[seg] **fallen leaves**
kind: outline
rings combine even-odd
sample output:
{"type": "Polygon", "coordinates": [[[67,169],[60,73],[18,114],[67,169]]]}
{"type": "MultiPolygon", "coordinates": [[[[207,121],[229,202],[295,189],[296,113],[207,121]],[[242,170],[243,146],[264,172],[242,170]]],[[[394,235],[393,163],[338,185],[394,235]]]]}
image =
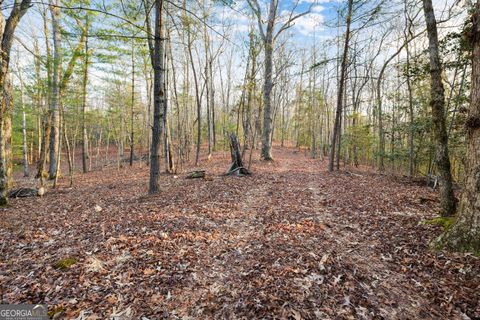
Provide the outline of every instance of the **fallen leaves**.
{"type": "Polygon", "coordinates": [[[437,235],[441,227],[418,223],[432,217],[437,205],[436,195],[426,188],[383,175],[378,175],[368,170],[328,173],[319,161],[305,158],[289,149],[274,149],[276,163],[254,162],[255,173],[246,179],[220,176],[228,160],[217,153],[205,167],[215,178],[211,180],[188,180],[169,175],[162,176],[160,196],[147,196],[146,185],[148,170],[141,165],[119,170],[111,169],[79,176],[74,189],[67,188],[68,181],[60,180],[61,189],[50,192],[43,197],[12,200],[11,208],[1,209],[0,234],[0,267],[1,299],[6,303],[44,302],[63,319],[101,319],[117,317],[140,319],[255,319],[259,318],[300,319],[399,319],[480,318],[480,260],[473,256],[431,252],[427,242],[437,235]],[[56,262],[73,256],[77,262],[64,270],[52,267],[56,262]]]}

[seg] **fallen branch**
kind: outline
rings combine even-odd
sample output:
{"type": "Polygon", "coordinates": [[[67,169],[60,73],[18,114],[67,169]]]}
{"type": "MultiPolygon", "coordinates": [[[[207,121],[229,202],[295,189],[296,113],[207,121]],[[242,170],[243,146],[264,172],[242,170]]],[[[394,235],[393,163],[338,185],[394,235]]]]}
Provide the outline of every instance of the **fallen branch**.
{"type": "Polygon", "coordinates": [[[9,191],[8,196],[10,198],[18,198],[29,197],[42,196],[45,194],[45,190],[43,186],[39,188],[21,188],[13,189],[9,191]]]}

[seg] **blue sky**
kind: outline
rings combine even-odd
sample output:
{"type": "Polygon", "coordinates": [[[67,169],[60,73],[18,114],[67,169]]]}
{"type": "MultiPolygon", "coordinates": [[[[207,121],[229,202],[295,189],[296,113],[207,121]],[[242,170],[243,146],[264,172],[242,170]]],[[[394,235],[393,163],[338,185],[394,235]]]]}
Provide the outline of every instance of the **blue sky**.
{"type": "MultiPolygon", "coordinates": [[[[295,9],[296,13],[306,12],[310,7],[311,13],[296,20],[294,25],[289,32],[295,34],[296,40],[307,41],[312,38],[314,33],[317,35],[325,35],[326,31],[330,32],[333,30],[327,30],[325,22],[336,18],[336,9],[341,3],[337,0],[327,1],[329,0],[299,0],[298,4],[295,9]]],[[[233,24],[231,31],[236,31],[240,33],[247,33],[252,22],[252,20],[247,16],[251,15],[251,11],[246,2],[247,1],[237,1],[232,5],[233,9],[223,6],[219,6],[215,8],[216,17],[223,18],[225,22],[233,24]]],[[[279,12],[280,16],[279,23],[281,23],[282,18],[288,15],[295,5],[296,1],[280,0],[279,12]]],[[[268,1],[264,0],[260,0],[264,17],[267,12],[268,1]]]]}

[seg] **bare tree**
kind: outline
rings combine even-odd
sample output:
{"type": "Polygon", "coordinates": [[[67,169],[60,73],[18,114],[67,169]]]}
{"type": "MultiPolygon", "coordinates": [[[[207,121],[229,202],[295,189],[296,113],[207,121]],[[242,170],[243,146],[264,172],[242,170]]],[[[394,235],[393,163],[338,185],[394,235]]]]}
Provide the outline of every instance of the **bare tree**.
{"type": "Polygon", "coordinates": [[[294,15],[294,10],[298,7],[299,0],[296,1],[286,20],[276,32],[275,28],[278,18],[278,12],[279,0],[270,0],[266,28],[264,26],[261,9],[258,0],[247,0],[249,5],[254,13],[257,19],[260,35],[263,41],[264,51],[264,60],[265,75],[263,91],[263,99],[264,109],[261,158],[268,161],[273,160],[271,153],[273,124],[272,117],[271,95],[273,87],[273,54],[276,38],[284,31],[292,26],[295,20],[309,13],[310,10],[294,15]]]}
{"type": "MultiPolygon", "coordinates": [[[[350,37],[350,27],[352,18],[353,4],[353,0],[349,0],[348,5],[348,11],[346,19],[346,27],[344,48],[342,56],[339,84],[338,83],[337,103],[336,114],[334,124],[329,161],[329,165],[328,169],[330,172],[334,170],[335,149],[336,143],[340,143],[339,141],[340,129],[341,117],[343,106],[342,106],[344,91],[345,81],[347,69],[347,64],[349,43],[350,37]]],[[[339,149],[338,153],[341,151],[339,149]]]]}

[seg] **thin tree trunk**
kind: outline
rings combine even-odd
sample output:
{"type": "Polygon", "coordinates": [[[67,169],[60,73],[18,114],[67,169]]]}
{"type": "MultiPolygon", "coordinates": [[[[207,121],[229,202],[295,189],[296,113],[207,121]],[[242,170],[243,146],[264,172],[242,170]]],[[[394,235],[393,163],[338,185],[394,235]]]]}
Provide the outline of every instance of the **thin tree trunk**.
{"type": "MultiPolygon", "coordinates": [[[[53,188],[56,188],[57,186],[59,176],[61,161],[61,154],[63,142],[62,134],[59,137],[58,149],[57,158],[57,166],[55,170],[55,174],[53,184],[53,188]]],[[[60,94],[59,109],[59,133],[62,132],[64,125],[63,114],[62,110],[63,108],[63,104],[61,99],[61,95],[60,94]]]]}
{"type": "MultiPolygon", "coordinates": [[[[83,173],[88,173],[88,164],[87,162],[90,156],[88,152],[89,148],[88,143],[88,139],[86,119],[87,105],[87,95],[88,73],[89,56],[88,49],[88,34],[85,38],[85,61],[83,77],[82,90],[82,150],[82,165],[83,173]]],[[[87,29],[88,27],[88,21],[87,23],[87,29]]]]}
{"type": "MultiPolygon", "coordinates": [[[[70,143],[68,139],[66,126],[64,125],[62,128],[63,134],[63,138],[65,142],[66,147],[68,164],[70,181],[70,187],[74,186],[73,185],[73,178],[74,174],[73,165],[73,161],[72,152],[70,147],[70,143]]],[[[64,117],[64,112],[62,107],[62,117],[64,117]]]]}
{"type": "Polygon", "coordinates": [[[195,165],[198,166],[199,162],[200,151],[201,137],[201,101],[199,93],[199,88],[197,75],[193,58],[192,49],[191,31],[190,28],[187,32],[188,34],[187,47],[191,65],[194,80],[195,88],[196,101],[197,111],[197,141],[196,152],[195,165]]]}
{"type": "Polygon", "coordinates": [[[134,43],[132,38],[132,50],[131,54],[132,70],[132,77],[131,84],[132,88],[131,97],[131,102],[130,133],[130,154],[129,165],[131,166],[133,165],[134,151],[134,116],[135,94],[135,71],[134,50],[134,43]]]}
{"type": "Polygon", "coordinates": [[[27,141],[26,120],[26,114],[24,102],[24,92],[23,81],[24,80],[20,79],[21,90],[20,95],[22,110],[22,140],[23,162],[23,169],[24,177],[28,177],[29,176],[28,167],[28,152],[27,141]]]}
{"type": "MultiPolygon", "coordinates": [[[[409,124],[408,138],[409,152],[409,176],[413,178],[414,172],[414,113],[413,96],[413,92],[411,84],[410,67],[410,53],[408,39],[408,35],[411,29],[411,25],[410,21],[407,21],[405,31],[406,55],[406,80],[408,95],[408,102],[409,124]]],[[[405,17],[407,20],[407,4],[405,1],[405,17]]]]}
{"type": "Polygon", "coordinates": [[[329,165],[328,169],[331,173],[334,168],[334,164],[336,144],[340,135],[342,107],[344,91],[345,80],[347,69],[348,50],[350,37],[350,27],[352,15],[353,7],[353,0],[349,0],[348,5],[348,11],[346,21],[346,27],[344,51],[343,51],[340,74],[340,82],[338,86],[337,102],[336,115],[334,125],[330,154],[329,165]]]}
{"type": "MultiPolygon", "coordinates": [[[[49,156],[49,179],[54,179],[57,173],[57,156],[59,149],[59,128],[60,124],[59,109],[60,92],[61,70],[61,41],[60,18],[60,8],[57,6],[51,6],[52,25],[53,35],[54,52],[52,89],[51,104],[51,125],[49,147],[50,145],[49,156]]],[[[56,0],[55,5],[58,5],[58,0],[56,0]]]]}

